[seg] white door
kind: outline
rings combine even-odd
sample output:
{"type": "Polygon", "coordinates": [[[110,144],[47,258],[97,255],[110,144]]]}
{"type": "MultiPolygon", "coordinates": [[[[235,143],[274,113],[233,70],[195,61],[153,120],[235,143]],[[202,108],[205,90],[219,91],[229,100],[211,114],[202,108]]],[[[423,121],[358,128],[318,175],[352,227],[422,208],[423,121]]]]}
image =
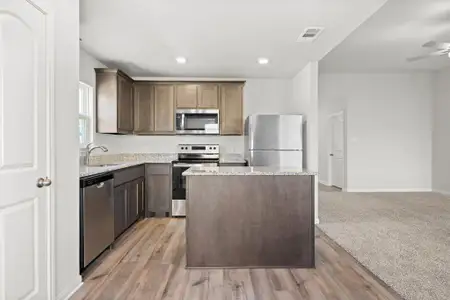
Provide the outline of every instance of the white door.
{"type": "MultiPolygon", "coordinates": [[[[49,23],[47,14],[36,2],[41,0],[0,0],[0,299],[50,299],[50,261],[49,257],[50,241],[50,212],[50,187],[37,188],[37,178],[50,176],[49,133],[48,112],[50,101],[48,69],[49,64],[47,38],[52,35],[47,30],[49,23]]],[[[45,186],[50,181],[44,181],[45,186]]]]}
{"type": "Polygon", "coordinates": [[[331,148],[330,154],[331,166],[331,185],[341,188],[343,188],[344,184],[344,163],[345,165],[344,156],[344,115],[342,111],[341,113],[331,116],[330,120],[331,128],[331,142],[330,140],[331,148]]]}

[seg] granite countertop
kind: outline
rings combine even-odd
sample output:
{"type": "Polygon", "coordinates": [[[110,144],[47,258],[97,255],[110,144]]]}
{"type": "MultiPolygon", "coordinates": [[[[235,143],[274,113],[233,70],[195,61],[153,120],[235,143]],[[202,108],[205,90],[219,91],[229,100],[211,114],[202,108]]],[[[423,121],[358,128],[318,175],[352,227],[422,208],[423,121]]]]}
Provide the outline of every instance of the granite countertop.
{"type": "Polygon", "coordinates": [[[147,163],[170,163],[177,159],[177,154],[167,154],[163,153],[161,154],[157,153],[153,154],[121,154],[109,155],[93,156],[91,164],[89,166],[81,165],[79,171],[79,176],[80,178],[118,170],[147,163]]]}
{"type": "Polygon", "coordinates": [[[221,176],[246,175],[258,175],[279,176],[287,175],[306,176],[311,175],[309,176],[317,175],[317,172],[312,172],[308,170],[299,168],[291,167],[229,167],[192,167],[184,172],[183,172],[182,176],[202,176],[206,175],[221,176]]]}
{"type": "MultiPolygon", "coordinates": [[[[179,158],[176,153],[137,153],[131,154],[109,154],[92,156],[90,166],[80,165],[79,176],[80,178],[114,171],[121,169],[148,163],[171,163],[179,158]]],[[[231,153],[226,153],[220,155],[220,163],[245,163],[245,160],[241,154],[231,153]]]]}
{"type": "Polygon", "coordinates": [[[220,157],[219,164],[222,163],[222,164],[226,163],[230,164],[235,163],[239,164],[246,163],[246,161],[243,156],[243,155],[235,153],[224,153],[226,154],[221,154],[220,157]]]}
{"type": "Polygon", "coordinates": [[[80,166],[79,173],[79,177],[81,178],[90,176],[109,172],[114,171],[121,169],[139,165],[144,163],[146,162],[139,162],[135,161],[137,162],[119,162],[115,164],[111,164],[107,166],[97,166],[93,165],[87,166],[84,165],[80,166]]]}

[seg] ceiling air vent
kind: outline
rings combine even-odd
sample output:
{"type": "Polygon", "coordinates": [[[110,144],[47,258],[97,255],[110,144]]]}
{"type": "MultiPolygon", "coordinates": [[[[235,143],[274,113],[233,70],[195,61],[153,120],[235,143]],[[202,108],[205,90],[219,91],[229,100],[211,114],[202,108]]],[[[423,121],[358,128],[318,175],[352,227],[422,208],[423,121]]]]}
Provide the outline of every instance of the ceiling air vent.
{"type": "Polygon", "coordinates": [[[310,28],[306,28],[302,34],[301,34],[297,40],[297,42],[311,42],[318,38],[318,37],[322,32],[324,28],[320,27],[308,27],[310,28]]]}

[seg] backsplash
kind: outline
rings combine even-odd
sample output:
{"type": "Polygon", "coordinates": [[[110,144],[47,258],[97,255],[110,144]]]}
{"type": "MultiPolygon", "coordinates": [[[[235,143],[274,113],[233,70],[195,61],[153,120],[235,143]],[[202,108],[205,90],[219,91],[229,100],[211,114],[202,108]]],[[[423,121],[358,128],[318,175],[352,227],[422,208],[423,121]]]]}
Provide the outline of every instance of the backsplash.
{"type": "MultiPolygon", "coordinates": [[[[177,154],[173,153],[123,153],[119,154],[109,154],[93,155],[90,157],[89,164],[93,165],[110,164],[121,162],[130,162],[143,161],[150,160],[156,163],[159,161],[164,162],[175,160],[177,159],[177,154]]],[[[85,161],[81,161],[82,163],[85,161]]]]}
{"type": "Polygon", "coordinates": [[[96,145],[104,145],[109,148],[109,153],[119,154],[120,153],[177,153],[177,144],[220,144],[220,153],[244,153],[244,136],[134,136],[118,135],[96,134],[94,138],[96,145]]]}

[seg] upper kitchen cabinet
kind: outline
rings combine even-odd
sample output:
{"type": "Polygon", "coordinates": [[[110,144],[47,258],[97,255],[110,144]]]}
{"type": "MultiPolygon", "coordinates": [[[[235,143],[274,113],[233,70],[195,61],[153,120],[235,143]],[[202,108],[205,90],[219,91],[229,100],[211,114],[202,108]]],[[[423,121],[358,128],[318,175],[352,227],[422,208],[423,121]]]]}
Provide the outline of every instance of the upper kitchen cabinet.
{"type": "Polygon", "coordinates": [[[138,134],[150,134],[154,133],[155,124],[154,123],[155,119],[154,98],[154,86],[149,83],[135,83],[134,86],[134,132],[138,134]]]}
{"type": "Polygon", "coordinates": [[[174,85],[170,84],[155,84],[154,89],[154,134],[175,134],[175,110],[174,85]]]}
{"type": "Polygon", "coordinates": [[[174,134],[175,130],[175,108],[174,85],[170,84],[145,82],[136,82],[134,85],[134,113],[135,117],[134,122],[134,132],[137,134],[168,134],[166,135],[174,134]]]}
{"type": "Polygon", "coordinates": [[[176,85],[176,107],[179,109],[193,109],[197,108],[198,86],[197,84],[180,84],[176,85]]]}
{"type": "Polygon", "coordinates": [[[220,135],[243,135],[243,91],[244,83],[225,83],[220,86],[220,135]]]}
{"type": "Polygon", "coordinates": [[[176,109],[219,109],[219,85],[214,83],[210,83],[186,84],[180,83],[176,85],[176,109]]]}
{"type": "Polygon", "coordinates": [[[97,132],[102,133],[123,134],[132,133],[134,128],[134,123],[133,119],[134,115],[133,108],[133,80],[124,73],[116,69],[95,69],[96,73],[96,88],[97,110],[97,132]]]}
{"type": "Polygon", "coordinates": [[[218,109],[219,107],[219,85],[217,84],[201,84],[198,88],[197,108],[202,109],[218,109]]]}

